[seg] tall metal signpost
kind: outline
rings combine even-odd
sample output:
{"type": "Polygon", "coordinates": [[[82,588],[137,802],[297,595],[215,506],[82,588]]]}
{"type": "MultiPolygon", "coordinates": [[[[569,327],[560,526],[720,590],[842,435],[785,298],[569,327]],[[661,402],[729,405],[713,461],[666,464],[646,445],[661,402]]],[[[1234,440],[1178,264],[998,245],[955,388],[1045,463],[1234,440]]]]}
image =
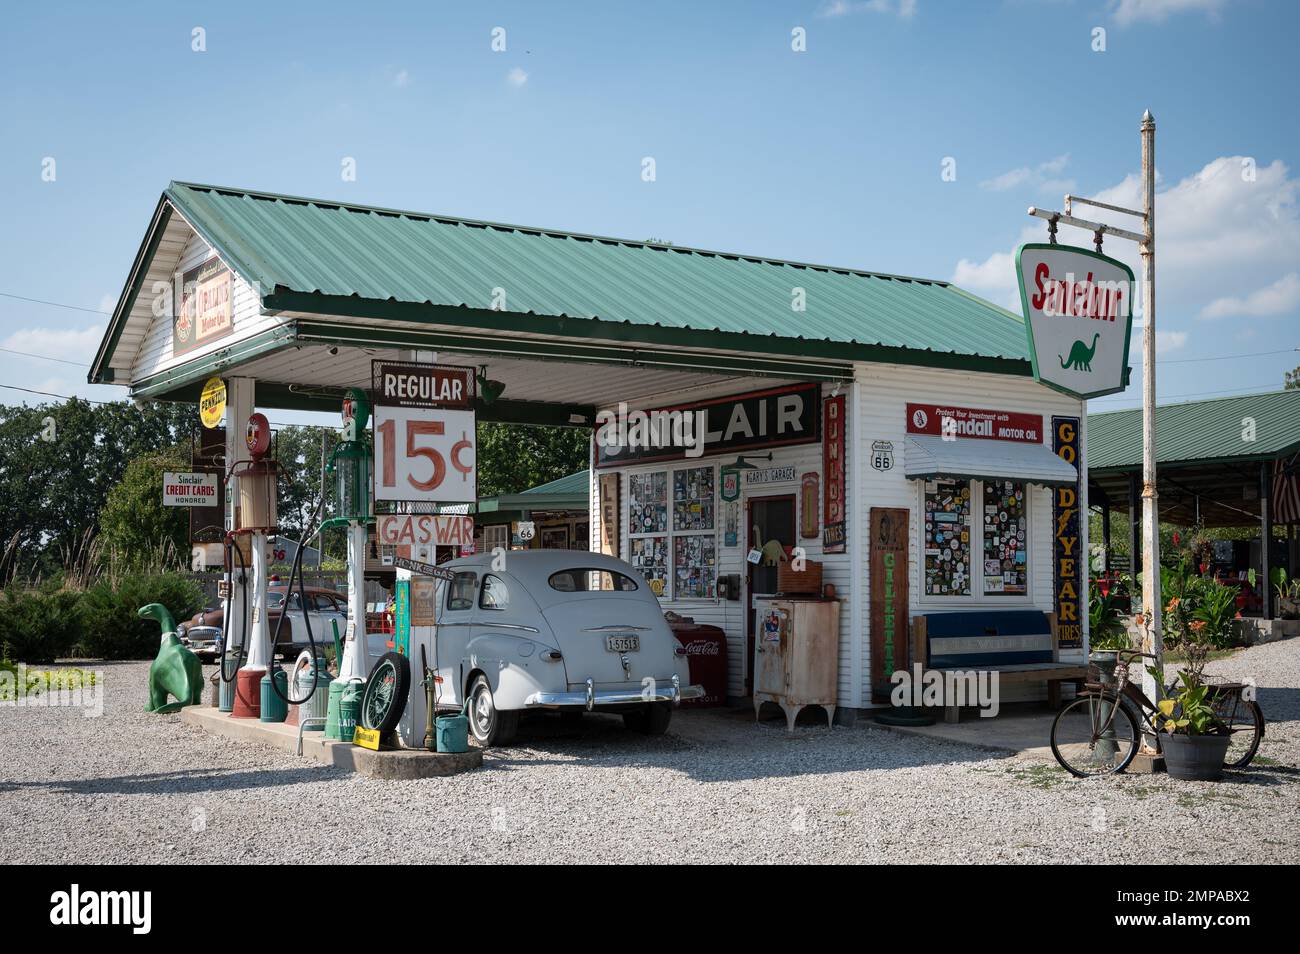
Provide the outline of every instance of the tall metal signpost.
{"type": "MultiPolygon", "coordinates": [[[[1140,125],[1143,207],[1140,211],[1066,194],[1064,213],[1030,207],[1028,214],[1048,220],[1051,243],[1055,244],[1058,223],[1091,230],[1099,256],[1104,236],[1112,236],[1138,242],[1142,263],[1142,289],[1145,321],[1143,331],[1143,369],[1142,612],[1143,651],[1155,656],[1155,670],[1163,668],[1162,609],[1159,569],[1159,536],[1155,452],[1156,443],[1155,422],[1155,170],[1154,147],[1155,123],[1150,111],[1145,111],[1140,125]],[[1073,204],[1087,205],[1141,218],[1143,228],[1139,233],[1073,216],[1073,204]]],[[[1152,674],[1144,669],[1143,688],[1149,699],[1159,699],[1163,688],[1152,674]]],[[[1035,355],[1035,373],[1040,369],[1035,355]]],[[[1147,739],[1149,749],[1154,740],[1147,739]]]]}

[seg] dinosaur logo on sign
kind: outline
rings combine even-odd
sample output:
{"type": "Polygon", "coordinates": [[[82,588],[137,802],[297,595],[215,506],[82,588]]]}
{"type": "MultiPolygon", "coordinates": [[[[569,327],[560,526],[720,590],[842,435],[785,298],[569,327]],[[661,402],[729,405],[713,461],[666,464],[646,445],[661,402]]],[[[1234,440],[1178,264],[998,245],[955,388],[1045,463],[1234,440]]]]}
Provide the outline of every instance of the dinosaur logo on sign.
{"type": "Polygon", "coordinates": [[[1094,334],[1091,347],[1086,346],[1082,340],[1076,340],[1071,347],[1068,360],[1058,355],[1062,369],[1070,369],[1091,372],[1091,362],[1096,350],[1099,334],[1094,334]]]}

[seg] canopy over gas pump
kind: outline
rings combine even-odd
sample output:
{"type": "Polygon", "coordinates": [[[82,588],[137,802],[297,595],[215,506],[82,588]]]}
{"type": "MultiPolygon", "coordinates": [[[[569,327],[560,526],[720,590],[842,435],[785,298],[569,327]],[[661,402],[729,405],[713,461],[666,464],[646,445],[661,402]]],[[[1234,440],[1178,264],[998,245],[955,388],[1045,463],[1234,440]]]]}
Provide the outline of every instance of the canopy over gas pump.
{"type": "Polygon", "coordinates": [[[347,390],[342,406],[342,441],[333,452],[327,470],[333,484],[334,516],[322,523],[322,529],[345,527],[347,534],[348,588],[348,616],[337,678],[330,685],[326,732],[326,738],[350,738],[353,726],[346,723],[356,718],[354,710],[351,719],[340,717],[344,693],[348,688],[364,682],[367,670],[364,573],[368,526],[373,518],[371,512],[371,474],[373,451],[366,432],[370,416],[370,403],[364,391],[354,387],[347,390]]]}

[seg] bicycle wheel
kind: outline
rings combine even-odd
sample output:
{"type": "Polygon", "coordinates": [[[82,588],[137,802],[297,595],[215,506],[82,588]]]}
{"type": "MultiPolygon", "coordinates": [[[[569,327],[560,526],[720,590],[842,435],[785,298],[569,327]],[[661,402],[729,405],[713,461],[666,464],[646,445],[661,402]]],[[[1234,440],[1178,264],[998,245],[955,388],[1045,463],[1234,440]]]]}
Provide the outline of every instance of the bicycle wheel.
{"type": "Polygon", "coordinates": [[[1051,749],[1060,765],[1076,777],[1089,777],[1122,772],[1131,763],[1138,749],[1140,738],[1135,720],[1130,710],[1113,695],[1088,693],[1080,696],[1065,706],[1057,715],[1051,728],[1051,749]]]}
{"type": "Polygon", "coordinates": [[[1243,699],[1240,689],[1216,694],[1211,703],[1217,717],[1227,724],[1232,734],[1232,740],[1225,758],[1224,768],[1237,769],[1246,767],[1254,758],[1264,733],[1264,720],[1261,709],[1255,701],[1243,699]]]}

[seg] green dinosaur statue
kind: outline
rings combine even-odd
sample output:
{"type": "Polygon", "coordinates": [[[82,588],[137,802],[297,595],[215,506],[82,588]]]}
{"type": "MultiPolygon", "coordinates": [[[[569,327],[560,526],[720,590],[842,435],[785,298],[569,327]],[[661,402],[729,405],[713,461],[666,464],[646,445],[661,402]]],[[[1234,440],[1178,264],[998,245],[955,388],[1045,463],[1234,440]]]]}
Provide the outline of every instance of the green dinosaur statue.
{"type": "Polygon", "coordinates": [[[154,618],[160,623],[163,633],[159,652],[151,666],[149,674],[149,702],[145,711],[159,713],[175,712],[186,705],[201,704],[203,688],[202,666],[196,655],[180,643],[173,618],[165,606],[153,602],[137,610],[139,618],[154,618]],[[167,701],[169,695],[179,700],[173,704],[167,701]]]}
{"type": "Polygon", "coordinates": [[[1091,372],[1090,364],[1096,350],[1099,334],[1095,332],[1091,347],[1086,346],[1082,340],[1076,340],[1071,347],[1068,360],[1058,355],[1062,368],[1091,372]]]}

